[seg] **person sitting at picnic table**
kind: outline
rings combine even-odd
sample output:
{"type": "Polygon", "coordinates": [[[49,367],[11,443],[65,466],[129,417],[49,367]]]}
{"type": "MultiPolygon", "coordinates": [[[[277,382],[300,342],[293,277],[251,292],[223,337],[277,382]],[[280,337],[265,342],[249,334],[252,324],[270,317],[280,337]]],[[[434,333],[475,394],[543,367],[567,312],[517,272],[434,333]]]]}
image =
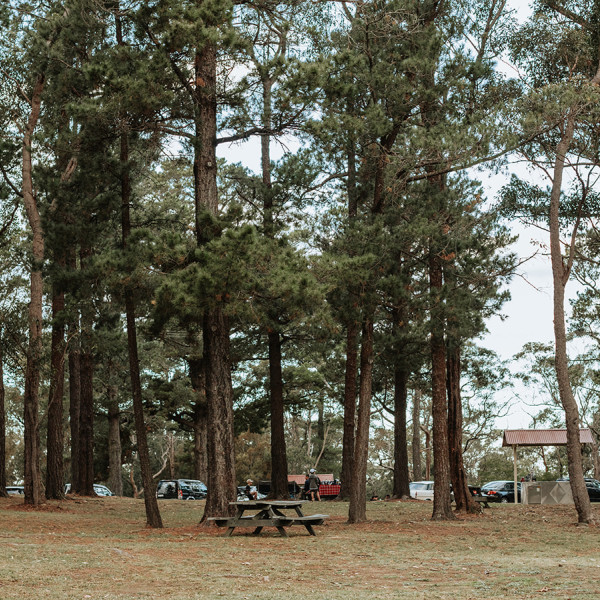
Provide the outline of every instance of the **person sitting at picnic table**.
{"type": "Polygon", "coordinates": [[[319,487],[321,483],[319,478],[316,473],[316,469],[310,469],[310,472],[308,480],[309,484],[309,489],[311,497],[311,501],[315,501],[315,496],[317,501],[320,501],[319,487]]]}
{"type": "Polygon", "coordinates": [[[253,484],[253,480],[249,479],[248,479],[246,483],[247,483],[245,490],[245,493],[249,500],[256,500],[257,498],[257,491],[252,489],[253,484]]]}

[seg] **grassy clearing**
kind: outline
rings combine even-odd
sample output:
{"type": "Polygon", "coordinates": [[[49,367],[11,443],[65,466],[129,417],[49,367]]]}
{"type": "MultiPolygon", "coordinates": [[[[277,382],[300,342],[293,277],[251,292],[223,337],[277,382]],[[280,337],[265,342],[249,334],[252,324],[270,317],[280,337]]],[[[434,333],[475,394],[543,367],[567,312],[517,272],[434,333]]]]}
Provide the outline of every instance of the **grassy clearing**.
{"type": "MultiPolygon", "coordinates": [[[[305,514],[326,512],[332,517],[317,529],[317,537],[310,537],[302,527],[291,528],[289,539],[280,538],[274,528],[255,538],[242,529],[231,538],[222,537],[224,530],[197,527],[203,512],[203,502],[160,501],[165,530],[146,529],[143,501],[117,498],[77,499],[49,503],[36,512],[25,508],[20,499],[0,499],[0,600],[66,600],[75,599],[138,600],[156,598],[179,600],[222,598],[237,600],[364,599],[369,600],[436,599],[531,598],[595,600],[600,596],[600,527],[577,527],[574,507],[556,507],[497,505],[480,515],[446,523],[430,522],[431,504],[418,502],[374,502],[368,504],[368,524],[346,525],[347,503],[324,503],[305,506],[305,514]]],[[[600,505],[593,508],[600,523],[600,505]]]]}

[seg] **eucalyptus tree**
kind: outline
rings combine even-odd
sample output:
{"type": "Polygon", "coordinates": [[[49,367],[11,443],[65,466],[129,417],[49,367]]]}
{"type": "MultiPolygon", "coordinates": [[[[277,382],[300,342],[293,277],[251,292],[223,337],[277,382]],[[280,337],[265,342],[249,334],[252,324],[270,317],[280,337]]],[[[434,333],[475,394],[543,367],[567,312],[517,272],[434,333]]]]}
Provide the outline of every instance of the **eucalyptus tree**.
{"type": "MultiPolygon", "coordinates": [[[[560,397],[560,391],[555,371],[555,358],[553,344],[537,342],[525,345],[516,357],[525,367],[516,374],[530,393],[529,405],[532,418],[538,423],[551,427],[564,427],[564,411],[560,397]]],[[[594,477],[598,474],[599,461],[598,448],[599,433],[598,422],[600,415],[600,407],[598,403],[598,377],[597,356],[594,346],[572,357],[569,362],[569,378],[578,409],[582,425],[591,429],[595,442],[591,448],[591,457],[586,453],[583,458],[584,474],[592,467],[594,477]],[[591,466],[587,459],[591,458],[591,466]]]]}
{"type": "Polygon", "coordinates": [[[567,446],[570,482],[579,522],[588,523],[593,519],[583,476],[579,433],[580,417],[570,380],[565,317],[565,291],[577,253],[580,233],[587,228],[595,228],[596,211],[593,199],[592,179],[598,166],[596,151],[599,137],[598,88],[600,81],[600,59],[597,42],[600,5],[592,1],[583,3],[543,1],[537,5],[535,20],[525,24],[514,37],[513,56],[518,65],[523,68],[532,91],[523,101],[524,128],[545,130],[533,143],[522,148],[522,154],[546,175],[550,184],[547,189],[514,179],[506,189],[505,197],[514,214],[524,214],[548,227],[553,281],[555,360],[556,375],[567,428],[567,446]],[[528,43],[533,35],[537,42],[534,48],[528,43]],[[565,235],[570,237],[565,241],[561,238],[565,235]],[[563,191],[568,184],[569,193],[563,191]]]}

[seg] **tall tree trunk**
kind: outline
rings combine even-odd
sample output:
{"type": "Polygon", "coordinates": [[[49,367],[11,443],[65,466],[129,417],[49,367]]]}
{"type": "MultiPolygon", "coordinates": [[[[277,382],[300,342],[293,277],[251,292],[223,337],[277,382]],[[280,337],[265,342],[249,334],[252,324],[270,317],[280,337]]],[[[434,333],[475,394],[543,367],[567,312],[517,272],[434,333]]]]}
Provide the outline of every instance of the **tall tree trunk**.
{"type": "Polygon", "coordinates": [[[229,503],[236,497],[236,485],[233,438],[233,397],[230,366],[230,347],[228,320],[221,309],[213,309],[205,316],[205,331],[210,331],[210,336],[205,336],[205,353],[208,363],[207,377],[208,437],[208,472],[207,485],[208,491],[203,521],[212,516],[222,516],[232,513],[232,508],[229,503]]]}
{"type": "MultiPolygon", "coordinates": [[[[352,478],[354,470],[353,462],[354,458],[355,432],[358,366],[358,342],[359,328],[357,320],[351,315],[346,324],[346,348],[343,427],[342,463],[341,474],[341,486],[338,499],[343,500],[348,499],[353,485],[352,478]]],[[[351,225],[356,219],[358,211],[358,197],[356,155],[356,145],[354,140],[350,139],[348,143],[347,155],[348,169],[347,185],[348,207],[348,221],[351,225]]],[[[352,110],[351,102],[348,111],[352,110]]]]}
{"type": "Polygon", "coordinates": [[[68,358],[69,380],[69,413],[70,431],[71,491],[79,490],[81,486],[80,469],[80,437],[79,433],[81,390],[81,363],[79,327],[79,322],[77,317],[68,324],[68,358]]]}
{"type": "Polygon", "coordinates": [[[33,187],[32,170],[32,138],[41,112],[41,97],[45,83],[45,74],[39,74],[36,79],[30,101],[31,109],[24,132],[22,150],[22,195],[28,221],[32,234],[32,258],[30,278],[30,299],[28,313],[28,321],[29,339],[27,353],[24,396],[24,500],[25,504],[37,506],[43,501],[40,461],[39,402],[39,388],[42,353],[43,305],[43,290],[42,267],[44,256],[44,236],[41,219],[33,187]]]}
{"type": "MultiPolygon", "coordinates": [[[[90,307],[91,302],[91,289],[89,294],[82,310],[81,321],[80,383],[79,428],[79,454],[77,458],[79,462],[78,471],[79,480],[78,485],[74,490],[78,494],[86,496],[96,496],[93,486],[94,482],[94,392],[93,388],[95,363],[93,349],[93,334],[94,316],[90,307]]],[[[81,269],[85,270],[92,252],[90,245],[84,242],[80,250],[80,259],[81,269]]]]}
{"type": "MultiPolygon", "coordinates": [[[[144,499],[147,523],[150,527],[157,528],[163,527],[156,494],[156,487],[151,470],[147,437],[147,432],[144,414],[138,350],[134,292],[131,286],[126,284],[124,291],[130,376],[138,454],[144,491],[144,499]]],[[[129,252],[128,246],[131,230],[130,208],[131,204],[131,189],[129,155],[128,128],[124,125],[124,130],[121,134],[120,161],[121,171],[121,203],[122,246],[124,252],[129,252]]],[[[117,40],[120,46],[123,43],[120,20],[117,16],[116,22],[117,40]]]]}
{"type": "Polygon", "coordinates": [[[3,329],[0,324],[0,497],[7,497],[6,486],[6,424],[5,401],[4,367],[3,344],[3,329]]]}
{"type": "Polygon", "coordinates": [[[117,396],[118,391],[116,386],[111,385],[108,390],[109,399],[108,412],[108,439],[109,471],[108,486],[116,496],[123,496],[122,468],[122,450],[120,424],[121,412],[117,396]]]}
{"type": "MultiPolygon", "coordinates": [[[[269,386],[271,414],[271,482],[270,498],[283,499],[289,498],[288,481],[287,453],[285,435],[283,379],[282,368],[282,343],[280,334],[271,324],[267,333],[269,365],[269,386]]],[[[261,161],[263,192],[263,221],[265,236],[272,241],[275,237],[275,227],[273,211],[273,193],[271,177],[271,165],[270,148],[271,136],[265,132],[261,137],[261,161]]],[[[270,131],[272,123],[272,92],[273,80],[265,74],[262,78],[263,98],[263,105],[262,124],[266,132],[270,131]]],[[[270,321],[274,324],[278,322],[280,316],[275,313],[276,305],[269,312],[270,321]]]]}
{"type": "Polygon", "coordinates": [[[446,393],[446,352],[444,336],[444,319],[441,308],[442,301],[441,296],[443,281],[443,275],[440,257],[432,251],[430,256],[429,267],[430,286],[432,299],[431,314],[431,335],[432,379],[433,450],[433,456],[435,471],[434,478],[435,484],[432,520],[449,520],[455,518],[451,508],[449,455],[448,442],[448,415],[446,393]]]}
{"type": "Polygon", "coordinates": [[[413,475],[413,480],[417,481],[421,480],[423,476],[421,450],[421,431],[420,416],[421,394],[421,390],[417,388],[413,393],[412,416],[412,453],[413,475]]]}
{"type": "Polygon", "coordinates": [[[176,475],[175,450],[175,441],[174,436],[172,431],[170,431],[167,436],[168,450],[169,476],[171,479],[175,479],[176,475]]]}
{"type": "MultiPolygon", "coordinates": [[[[579,523],[590,523],[593,519],[589,497],[584,478],[580,438],[580,424],[578,407],[571,388],[568,366],[567,341],[564,311],[565,288],[569,278],[573,249],[571,247],[571,258],[567,266],[564,265],[560,237],[560,200],[565,159],[574,137],[575,118],[571,111],[567,118],[561,139],[557,145],[550,202],[550,243],[553,284],[553,298],[555,349],[555,363],[560,399],[565,412],[567,435],[567,453],[570,484],[579,523]]],[[[575,238],[577,225],[574,226],[573,239],[575,238]]]]}
{"type": "Polygon", "coordinates": [[[362,332],[360,366],[360,381],[358,415],[355,443],[354,465],[352,479],[352,487],[350,493],[349,514],[348,523],[358,523],[366,520],[366,479],[368,459],[368,450],[372,386],[372,375],[374,355],[373,342],[373,320],[369,317],[365,317],[362,332]]]}
{"type": "Polygon", "coordinates": [[[470,513],[476,513],[481,512],[481,507],[475,503],[469,490],[467,478],[464,467],[462,448],[462,403],[460,391],[460,374],[461,370],[460,347],[453,347],[448,349],[447,366],[448,423],[448,436],[450,471],[455,503],[456,512],[464,511],[470,513]]]}
{"type": "Polygon", "coordinates": [[[354,320],[347,324],[345,375],[344,400],[343,434],[341,487],[338,499],[349,499],[353,483],[352,479],[354,471],[353,463],[354,457],[357,386],[358,360],[358,325],[354,320]]]}
{"type": "Polygon", "coordinates": [[[188,363],[190,378],[196,398],[193,405],[193,422],[194,444],[193,456],[194,458],[194,477],[204,482],[207,480],[208,469],[207,452],[207,410],[205,361],[201,358],[189,358],[188,363]]]}
{"type": "MultiPolygon", "coordinates": [[[[49,395],[47,426],[46,498],[59,499],[64,498],[64,457],[63,409],[65,350],[65,329],[63,321],[65,302],[64,292],[58,289],[56,284],[53,284],[52,295],[52,317],[53,315],[50,365],[51,369],[51,377],[49,395]]],[[[59,262],[64,266],[64,260],[59,262]]]]}
{"type": "Polygon", "coordinates": [[[406,418],[407,404],[407,389],[409,374],[404,361],[400,358],[395,367],[394,380],[395,378],[394,399],[394,467],[393,496],[397,498],[410,497],[408,458],[407,435],[407,422],[406,418]]]}
{"type": "MultiPolygon", "coordinates": [[[[205,312],[203,329],[204,357],[207,366],[206,387],[208,427],[207,452],[208,458],[207,499],[202,521],[207,523],[207,518],[232,514],[232,507],[228,504],[237,497],[234,456],[233,405],[229,332],[229,323],[221,303],[205,312]]],[[[196,92],[196,106],[194,171],[197,238],[199,246],[211,237],[200,227],[200,215],[207,212],[214,216],[218,215],[217,166],[215,150],[217,125],[216,76],[217,57],[215,45],[208,41],[195,58],[196,92]]]]}
{"type": "Polygon", "coordinates": [[[288,481],[287,456],[285,436],[285,430],[283,388],[282,367],[281,340],[279,333],[275,331],[268,331],[270,387],[271,411],[271,484],[270,497],[277,499],[284,499],[289,498],[288,481]]]}
{"type": "Polygon", "coordinates": [[[409,372],[406,360],[405,351],[402,341],[402,331],[405,327],[406,318],[404,305],[401,301],[393,313],[393,335],[396,347],[394,365],[394,463],[393,496],[399,498],[410,496],[406,413],[407,409],[407,401],[409,372]]]}
{"type": "Polygon", "coordinates": [[[427,481],[431,480],[432,476],[431,474],[432,460],[431,430],[421,427],[421,429],[425,435],[425,480],[427,481]]]}

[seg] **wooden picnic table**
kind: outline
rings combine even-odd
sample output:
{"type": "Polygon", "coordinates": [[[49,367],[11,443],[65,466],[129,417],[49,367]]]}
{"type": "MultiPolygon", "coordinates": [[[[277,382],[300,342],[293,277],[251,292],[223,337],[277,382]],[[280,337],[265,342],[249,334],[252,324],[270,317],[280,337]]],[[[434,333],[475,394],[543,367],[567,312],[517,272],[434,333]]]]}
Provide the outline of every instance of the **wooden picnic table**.
{"type": "Polygon", "coordinates": [[[289,537],[285,527],[301,524],[306,528],[310,535],[316,535],[312,525],[321,525],[328,516],[323,514],[311,515],[304,515],[301,508],[305,501],[293,500],[250,500],[233,502],[229,504],[236,507],[236,515],[232,517],[218,517],[210,518],[219,526],[228,528],[225,535],[231,536],[236,527],[254,527],[253,535],[258,535],[264,527],[269,526],[276,527],[282,536],[289,537]],[[257,511],[253,514],[243,514],[247,511],[257,511]],[[290,515],[282,511],[295,511],[290,515]]]}
{"type": "Polygon", "coordinates": [[[487,498],[482,496],[473,496],[473,500],[483,505],[484,508],[490,508],[488,502],[489,502],[487,498]]]}

